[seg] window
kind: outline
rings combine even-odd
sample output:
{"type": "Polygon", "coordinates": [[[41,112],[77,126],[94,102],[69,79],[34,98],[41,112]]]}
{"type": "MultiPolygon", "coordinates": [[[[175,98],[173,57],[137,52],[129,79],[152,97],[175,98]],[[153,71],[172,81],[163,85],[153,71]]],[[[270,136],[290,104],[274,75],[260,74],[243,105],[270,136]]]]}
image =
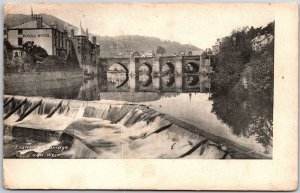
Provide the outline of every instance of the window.
{"type": "Polygon", "coordinates": [[[23,30],[22,29],[18,29],[18,33],[19,35],[23,34],[23,30]]]}
{"type": "Polygon", "coordinates": [[[18,45],[22,45],[23,43],[23,38],[18,38],[18,45]]]}

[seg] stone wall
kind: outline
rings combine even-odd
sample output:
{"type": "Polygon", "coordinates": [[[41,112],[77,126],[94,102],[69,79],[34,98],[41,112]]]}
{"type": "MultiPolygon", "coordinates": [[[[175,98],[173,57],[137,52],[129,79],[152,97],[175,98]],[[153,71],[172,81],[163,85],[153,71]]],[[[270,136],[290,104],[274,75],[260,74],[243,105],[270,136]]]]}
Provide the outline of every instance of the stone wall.
{"type": "Polygon", "coordinates": [[[64,98],[77,97],[83,79],[82,76],[82,70],[73,70],[71,71],[63,71],[41,72],[15,73],[6,73],[4,76],[4,93],[7,94],[19,95],[36,96],[47,96],[64,98]]]}
{"type": "Polygon", "coordinates": [[[77,70],[61,71],[39,72],[34,72],[14,73],[5,73],[4,76],[4,84],[11,82],[27,82],[44,81],[53,80],[66,79],[70,79],[75,78],[82,77],[83,73],[81,69],[75,69],[77,70]]]}

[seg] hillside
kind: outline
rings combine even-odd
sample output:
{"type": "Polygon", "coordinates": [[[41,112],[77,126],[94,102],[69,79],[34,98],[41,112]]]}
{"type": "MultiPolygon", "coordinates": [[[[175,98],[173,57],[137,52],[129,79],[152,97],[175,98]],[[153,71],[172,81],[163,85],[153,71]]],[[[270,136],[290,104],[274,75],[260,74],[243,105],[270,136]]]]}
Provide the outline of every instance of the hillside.
{"type": "MultiPolygon", "coordinates": [[[[18,25],[31,21],[31,15],[17,14],[9,14],[5,17],[4,21],[4,25],[5,24],[9,27],[17,26],[18,25]]],[[[77,30],[77,27],[70,24],[62,20],[57,18],[54,16],[46,14],[40,14],[43,18],[43,22],[44,22],[50,25],[55,24],[59,25],[58,26],[58,29],[62,31],[65,29],[70,30],[73,28],[73,29],[77,30]]]]}
{"type": "MultiPolygon", "coordinates": [[[[157,46],[161,46],[165,48],[166,52],[166,55],[171,55],[179,53],[181,51],[186,51],[186,53],[189,49],[189,45],[185,44],[181,44],[175,41],[161,40],[159,38],[153,37],[149,37],[134,35],[127,35],[125,36],[118,36],[114,37],[102,36],[98,36],[97,39],[101,46],[101,55],[105,57],[108,56],[116,56],[117,54],[122,52],[137,51],[140,53],[151,52],[156,50],[157,46]]],[[[192,50],[202,50],[196,47],[191,45],[192,50]]]]}
{"type": "MultiPolygon", "coordinates": [[[[170,55],[177,54],[181,51],[187,52],[189,49],[189,45],[185,44],[184,45],[174,41],[160,40],[159,38],[134,35],[116,36],[118,37],[101,36],[97,35],[98,42],[101,46],[101,57],[115,56],[120,53],[124,52],[137,51],[140,53],[150,52],[155,51],[158,46],[164,47],[166,51],[166,55],[170,55]]],[[[72,28],[76,31],[78,28],[66,22],[51,15],[45,14],[41,14],[44,22],[50,25],[53,24],[57,24],[59,30],[63,31],[66,28],[69,32],[72,28]]],[[[22,14],[9,14],[5,17],[4,22],[8,27],[12,27],[18,25],[31,21],[31,16],[22,14]]],[[[202,53],[204,51],[192,45],[191,46],[192,50],[198,50],[202,53]]]]}

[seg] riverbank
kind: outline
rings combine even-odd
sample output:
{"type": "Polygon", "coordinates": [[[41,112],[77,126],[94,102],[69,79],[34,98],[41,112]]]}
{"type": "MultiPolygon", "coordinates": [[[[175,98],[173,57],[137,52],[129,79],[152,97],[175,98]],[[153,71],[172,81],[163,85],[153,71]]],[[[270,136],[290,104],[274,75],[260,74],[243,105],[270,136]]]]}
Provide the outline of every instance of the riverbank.
{"type": "Polygon", "coordinates": [[[61,70],[61,71],[36,72],[11,73],[4,73],[4,94],[17,94],[29,96],[39,96],[58,97],[60,96],[64,98],[68,98],[62,95],[74,95],[72,94],[78,95],[79,90],[82,83],[83,77],[82,70],[78,68],[79,69],[73,69],[66,71],[61,70]]]}
{"type": "Polygon", "coordinates": [[[12,82],[21,82],[25,83],[26,82],[45,81],[53,80],[70,79],[75,78],[82,77],[83,74],[82,69],[78,68],[74,68],[76,69],[64,70],[55,71],[35,72],[30,72],[10,73],[5,73],[4,76],[4,83],[7,84],[11,83],[12,82]]]}

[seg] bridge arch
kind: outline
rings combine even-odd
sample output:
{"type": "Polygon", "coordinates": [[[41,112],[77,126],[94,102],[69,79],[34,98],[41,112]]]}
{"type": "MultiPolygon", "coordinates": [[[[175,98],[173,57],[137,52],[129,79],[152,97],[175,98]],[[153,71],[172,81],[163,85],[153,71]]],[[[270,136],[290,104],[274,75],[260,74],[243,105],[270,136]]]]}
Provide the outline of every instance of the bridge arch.
{"type": "Polygon", "coordinates": [[[129,69],[123,64],[119,62],[113,62],[107,66],[107,74],[109,71],[113,71],[115,68],[116,70],[120,69],[120,67],[125,70],[125,73],[128,74],[129,73],[129,69]]]}
{"type": "Polygon", "coordinates": [[[138,80],[140,84],[141,85],[145,87],[147,87],[152,84],[153,79],[152,77],[152,73],[153,69],[151,65],[149,63],[145,62],[141,64],[138,69],[138,80]]]}
{"type": "Polygon", "coordinates": [[[200,72],[199,71],[199,65],[197,63],[193,62],[188,62],[190,63],[187,63],[184,67],[185,72],[192,73],[200,72]]]}
{"type": "Polygon", "coordinates": [[[141,66],[140,64],[138,70],[140,75],[141,72],[142,73],[151,74],[153,70],[153,68],[149,63],[145,62],[141,64],[141,66]]]}
{"type": "Polygon", "coordinates": [[[165,74],[174,74],[175,70],[175,67],[173,63],[169,62],[165,63],[162,67],[162,72],[165,74]]]}
{"type": "Polygon", "coordinates": [[[194,86],[198,84],[200,80],[199,76],[195,75],[191,75],[193,76],[187,76],[185,79],[185,83],[190,86],[194,86]]]}
{"type": "Polygon", "coordinates": [[[163,85],[167,87],[171,87],[175,82],[175,78],[174,74],[170,74],[172,75],[167,75],[162,77],[162,81],[163,85]]]}
{"type": "Polygon", "coordinates": [[[109,81],[114,83],[115,85],[116,83],[115,88],[120,88],[122,87],[128,82],[129,78],[129,71],[126,66],[121,63],[118,62],[114,62],[107,66],[107,70],[106,74],[109,81]]]}

